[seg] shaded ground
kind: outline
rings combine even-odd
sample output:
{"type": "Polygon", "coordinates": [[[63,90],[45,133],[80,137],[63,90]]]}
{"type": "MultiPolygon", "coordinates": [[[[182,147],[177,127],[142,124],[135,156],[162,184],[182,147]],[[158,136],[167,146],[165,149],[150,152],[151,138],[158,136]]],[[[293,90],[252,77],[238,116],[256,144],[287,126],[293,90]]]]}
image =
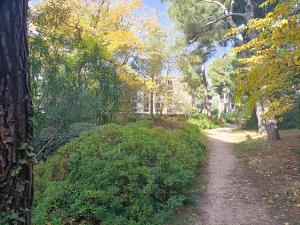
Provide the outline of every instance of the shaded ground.
{"type": "Polygon", "coordinates": [[[238,145],[236,150],[238,157],[246,168],[251,178],[255,183],[263,192],[263,198],[267,200],[269,204],[273,206],[273,215],[281,224],[300,225],[300,130],[288,130],[286,131],[281,131],[282,140],[281,140],[270,145],[265,138],[254,140],[249,140],[238,145]]]}
{"type": "Polygon", "coordinates": [[[257,138],[254,133],[240,131],[232,127],[230,128],[220,128],[212,130],[206,132],[207,145],[209,152],[209,163],[207,169],[207,190],[203,197],[199,194],[203,185],[203,181],[196,185],[193,198],[194,200],[194,206],[186,207],[181,210],[179,218],[171,224],[207,225],[273,225],[277,224],[271,215],[269,205],[261,197],[260,192],[248,178],[246,171],[241,167],[233,152],[234,144],[252,138],[257,138]]]}

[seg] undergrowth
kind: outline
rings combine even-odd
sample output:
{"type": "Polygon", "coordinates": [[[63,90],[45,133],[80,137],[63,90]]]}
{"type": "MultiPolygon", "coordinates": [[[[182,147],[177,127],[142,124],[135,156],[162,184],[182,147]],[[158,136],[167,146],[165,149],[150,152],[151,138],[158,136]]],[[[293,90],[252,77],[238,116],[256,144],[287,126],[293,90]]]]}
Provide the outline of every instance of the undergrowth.
{"type": "Polygon", "coordinates": [[[150,121],[142,121],[123,126],[113,124],[100,127],[85,133],[75,140],[65,145],[46,161],[38,164],[35,169],[35,197],[33,219],[33,224],[87,224],[118,225],[162,225],[172,216],[175,209],[182,205],[185,200],[189,198],[193,181],[197,175],[198,167],[202,164],[206,151],[199,137],[199,131],[197,127],[183,123],[177,128],[172,129],[154,126],[150,121]]]}

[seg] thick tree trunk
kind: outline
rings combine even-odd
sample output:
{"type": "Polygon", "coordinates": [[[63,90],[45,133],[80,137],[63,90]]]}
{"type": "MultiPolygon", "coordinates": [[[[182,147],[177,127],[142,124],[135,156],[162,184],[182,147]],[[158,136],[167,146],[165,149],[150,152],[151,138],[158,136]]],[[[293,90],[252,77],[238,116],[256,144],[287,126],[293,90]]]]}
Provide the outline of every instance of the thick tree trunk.
{"type": "Polygon", "coordinates": [[[274,120],[270,120],[266,121],[266,127],[269,141],[272,142],[279,140],[280,140],[280,136],[276,121],[274,120]]]}
{"type": "Polygon", "coordinates": [[[27,14],[28,0],[1,0],[0,3],[0,224],[31,224],[31,211],[33,192],[32,160],[30,154],[30,141],[32,134],[32,126],[30,118],[32,113],[32,107],[29,96],[28,56],[27,35],[27,14]]]}

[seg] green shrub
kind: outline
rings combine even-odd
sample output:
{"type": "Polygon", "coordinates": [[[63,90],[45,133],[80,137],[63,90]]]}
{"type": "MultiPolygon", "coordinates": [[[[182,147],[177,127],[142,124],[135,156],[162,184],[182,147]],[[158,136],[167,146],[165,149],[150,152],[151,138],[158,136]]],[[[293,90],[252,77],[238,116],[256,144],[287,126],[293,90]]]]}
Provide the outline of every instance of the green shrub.
{"type": "Polygon", "coordinates": [[[199,138],[199,130],[194,126],[183,124],[177,129],[167,129],[160,127],[153,127],[150,121],[140,121],[125,126],[115,125],[107,125],[85,133],[78,138],[59,149],[57,153],[44,162],[40,162],[35,168],[35,198],[33,216],[34,224],[76,224],[127,225],[157,225],[165,223],[175,209],[179,207],[189,196],[193,180],[197,174],[197,169],[205,157],[205,149],[199,138]]]}
{"type": "Polygon", "coordinates": [[[202,129],[209,129],[216,128],[218,125],[216,121],[216,120],[211,119],[211,120],[206,116],[202,114],[192,115],[188,120],[188,123],[195,125],[199,128],[202,129]]]}
{"type": "Polygon", "coordinates": [[[300,129],[300,98],[296,104],[295,108],[288,112],[283,116],[282,120],[280,120],[278,125],[279,127],[279,129],[300,129]]]}
{"type": "Polygon", "coordinates": [[[237,113],[233,112],[229,112],[231,113],[223,114],[222,117],[224,120],[224,122],[230,124],[234,124],[238,122],[238,117],[237,113]]]}
{"type": "Polygon", "coordinates": [[[247,119],[246,120],[244,125],[244,129],[247,130],[258,130],[258,120],[256,116],[252,115],[251,116],[251,117],[247,119]]]}
{"type": "Polygon", "coordinates": [[[43,146],[45,146],[51,139],[52,141],[45,150],[38,156],[41,158],[45,158],[54,153],[56,150],[72,140],[80,136],[80,134],[86,131],[91,130],[97,127],[95,124],[89,123],[75,123],[70,126],[68,130],[61,131],[56,137],[52,140],[53,134],[56,132],[55,129],[45,129],[37,135],[34,135],[33,141],[33,145],[35,153],[38,153],[43,146]]]}

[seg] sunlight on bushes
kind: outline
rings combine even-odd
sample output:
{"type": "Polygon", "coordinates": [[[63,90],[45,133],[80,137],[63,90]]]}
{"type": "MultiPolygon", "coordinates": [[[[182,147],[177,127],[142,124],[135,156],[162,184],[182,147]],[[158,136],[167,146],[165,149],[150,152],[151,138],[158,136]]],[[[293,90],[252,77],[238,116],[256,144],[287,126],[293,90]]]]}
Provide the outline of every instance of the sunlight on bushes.
{"type": "Polygon", "coordinates": [[[217,120],[211,120],[206,116],[202,114],[192,115],[188,120],[188,123],[195,125],[199,128],[202,129],[210,129],[215,128],[219,125],[218,124],[217,120]]]}
{"type": "Polygon", "coordinates": [[[115,125],[106,125],[85,133],[78,138],[59,149],[55,155],[44,162],[40,162],[35,169],[35,197],[33,218],[34,224],[62,224],[72,222],[83,224],[124,225],[147,225],[164,224],[174,211],[178,207],[189,197],[193,179],[196,177],[199,165],[203,162],[206,151],[199,138],[199,132],[198,127],[183,123],[177,129],[168,129],[161,127],[155,127],[151,121],[142,120],[125,126],[115,125]]]}

